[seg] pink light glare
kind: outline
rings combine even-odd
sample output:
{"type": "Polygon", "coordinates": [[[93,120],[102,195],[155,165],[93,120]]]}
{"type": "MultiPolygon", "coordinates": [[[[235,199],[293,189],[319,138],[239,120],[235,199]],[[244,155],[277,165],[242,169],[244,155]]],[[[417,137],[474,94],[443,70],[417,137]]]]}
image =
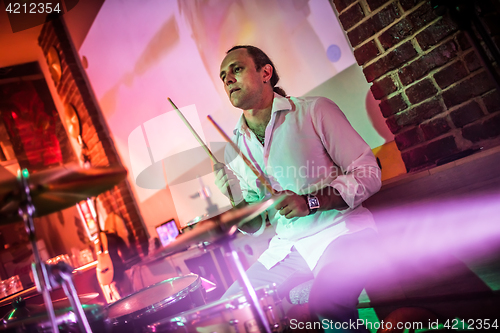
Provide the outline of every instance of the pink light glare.
{"type": "MultiPolygon", "coordinates": [[[[376,256],[368,262],[352,266],[350,279],[368,275],[371,287],[378,289],[383,293],[385,289],[394,287],[394,283],[408,282],[419,288],[425,288],[426,279],[440,282],[466,273],[466,267],[461,260],[469,263],[487,258],[500,257],[500,192],[492,192],[479,195],[411,204],[380,210],[372,209],[379,231],[379,236],[374,253],[382,253],[382,256],[376,256]]],[[[360,252],[359,257],[364,257],[360,252]]]]}

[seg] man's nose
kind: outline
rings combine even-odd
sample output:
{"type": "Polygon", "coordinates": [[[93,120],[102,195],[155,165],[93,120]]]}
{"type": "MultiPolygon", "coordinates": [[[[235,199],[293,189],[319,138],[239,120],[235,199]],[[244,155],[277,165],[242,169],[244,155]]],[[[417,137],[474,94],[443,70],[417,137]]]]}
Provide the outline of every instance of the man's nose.
{"type": "Polygon", "coordinates": [[[233,75],[231,74],[227,74],[225,78],[225,84],[228,85],[235,82],[235,79],[233,75]]]}

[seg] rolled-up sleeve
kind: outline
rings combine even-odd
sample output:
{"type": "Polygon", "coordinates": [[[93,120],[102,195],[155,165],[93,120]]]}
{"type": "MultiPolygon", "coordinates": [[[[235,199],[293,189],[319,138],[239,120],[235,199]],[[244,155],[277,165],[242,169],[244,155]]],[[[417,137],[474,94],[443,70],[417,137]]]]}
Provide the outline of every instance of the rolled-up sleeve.
{"type": "Polygon", "coordinates": [[[379,190],[381,186],[381,171],[369,146],[353,128],[338,106],[333,102],[325,98],[319,98],[316,102],[313,108],[313,120],[314,126],[326,150],[335,164],[340,168],[341,173],[329,184],[339,192],[341,196],[350,208],[354,208],[358,206],[365,200],[379,190]]]}

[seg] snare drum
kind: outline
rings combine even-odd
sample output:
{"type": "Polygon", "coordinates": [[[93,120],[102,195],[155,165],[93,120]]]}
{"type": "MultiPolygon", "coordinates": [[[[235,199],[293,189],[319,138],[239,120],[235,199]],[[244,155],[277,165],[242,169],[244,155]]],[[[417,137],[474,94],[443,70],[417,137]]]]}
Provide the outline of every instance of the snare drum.
{"type": "MultiPolygon", "coordinates": [[[[52,326],[49,318],[45,310],[44,310],[39,313],[32,314],[27,318],[22,318],[11,321],[6,321],[0,328],[1,332],[14,333],[21,333],[19,332],[29,333],[52,332],[52,326]]],[[[90,325],[92,332],[99,333],[103,333],[110,332],[108,324],[105,319],[106,317],[106,313],[101,305],[97,304],[82,304],[86,317],[90,325]]],[[[56,308],[55,310],[56,322],[61,333],[85,333],[80,331],[77,319],[77,317],[71,308],[56,308]]]]}
{"type": "Polygon", "coordinates": [[[147,325],[162,319],[196,307],[205,304],[205,293],[198,275],[191,274],[181,277],[177,277],[160,282],[119,300],[108,307],[108,320],[112,328],[113,332],[141,332],[147,325]]]}
{"type": "MultiPolygon", "coordinates": [[[[174,317],[168,318],[148,326],[147,332],[180,333],[190,332],[209,333],[213,332],[222,333],[241,333],[260,332],[250,304],[244,295],[240,294],[227,299],[218,301],[180,314],[174,317]]],[[[271,332],[278,332],[282,331],[285,325],[284,320],[284,312],[280,301],[274,288],[264,287],[260,287],[256,292],[258,299],[271,327],[271,332]]]]}

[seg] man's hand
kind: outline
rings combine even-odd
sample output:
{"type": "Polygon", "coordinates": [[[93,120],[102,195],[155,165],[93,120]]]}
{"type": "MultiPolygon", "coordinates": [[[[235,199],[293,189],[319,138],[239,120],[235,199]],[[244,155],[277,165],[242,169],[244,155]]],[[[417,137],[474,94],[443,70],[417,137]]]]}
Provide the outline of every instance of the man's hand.
{"type": "Polygon", "coordinates": [[[309,207],[304,197],[293,192],[294,191],[285,190],[287,191],[276,192],[277,195],[281,195],[285,194],[286,196],[281,202],[276,205],[276,209],[280,212],[279,213],[289,219],[296,217],[301,217],[309,215],[309,207]]]}
{"type": "MultiPolygon", "coordinates": [[[[212,166],[216,176],[215,183],[221,192],[231,200],[234,207],[236,209],[242,208],[248,205],[248,204],[243,198],[239,181],[233,172],[226,167],[223,163],[218,163],[212,166]],[[228,187],[230,187],[231,195],[232,197],[229,196],[228,191],[228,187]]],[[[254,233],[259,230],[262,224],[262,218],[260,215],[258,216],[238,228],[245,232],[250,233],[254,233]]]]}
{"type": "MultiPolygon", "coordinates": [[[[263,222],[263,216],[259,215],[257,216],[251,220],[240,226],[239,225],[239,229],[247,233],[252,234],[259,230],[263,222]]],[[[233,207],[237,209],[245,207],[249,205],[246,201],[243,201],[233,207]]]]}
{"type": "Polygon", "coordinates": [[[215,184],[223,194],[231,200],[233,204],[239,203],[243,200],[241,188],[239,184],[239,181],[233,172],[226,167],[223,163],[216,163],[213,167],[215,174],[215,184]],[[229,194],[228,188],[231,190],[229,194]]]}

